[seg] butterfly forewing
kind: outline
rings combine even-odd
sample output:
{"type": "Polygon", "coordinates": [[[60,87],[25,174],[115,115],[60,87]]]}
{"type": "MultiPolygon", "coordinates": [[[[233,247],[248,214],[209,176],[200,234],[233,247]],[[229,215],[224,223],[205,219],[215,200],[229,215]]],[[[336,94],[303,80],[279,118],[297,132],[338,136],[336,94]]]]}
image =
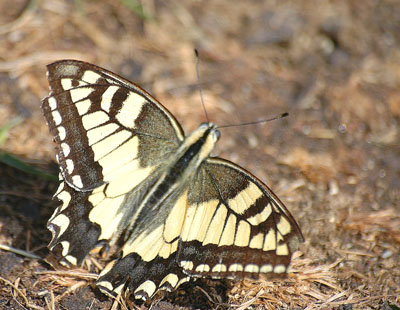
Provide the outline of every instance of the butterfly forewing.
{"type": "Polygon", "coordinates": [[[124,208],[124,197],[128,192],[137,187],[137,200],[156,176],[158,169],[168,157],[172,156],[183,137],[182,129],[172,116],[158,103],[140,88],[105,70],[86,63],[75,61],[59,61],[48,66],[48,73],[51,95],[43,100],[42,109],[57,144],[57,158],[60,165],[62,184],[56,196],[64,204],[57,208],[47,225],[53,233],[51,248],[60,243],[63,247],[63,256],[73,263],[80,262],[96,243],[100,239],[109,239],[118,237],[123,231],[122,224],[135,213],[135,208],[124,208]],[[90,241],[81,237],[90,234],[90,241]]]}
{"type": "Polygon", "coordinates": [[[89,64],[75,61],[59,61],[48,66],[48,73],[51,92],[50,96],[44,99],[42,107],[50,129],[58,145],[58,159],[63,177],[68,184],[78,190],[91,190],[112,179],[120,176],[120,172],[156,165],[176,148],[183,138],[183,131],[171,114],[144,91],[137,86],[105,70],[89,64]]]}
{"type": "Polygon", "coordinates": [[[202,124],[198,130],[185,138],[180,125],[164,107],[138,86],[106,70],[87,63],[73,60],[65,60],[48,65],[48,76],[51,92],[43,101],[42,108],[52,134],[57,144],[57,157],[60,167],[61,184],[55,196],[62,202],[47,224],[54,237],[49,245],[52,250],[59,243],[62,248],[62,258],[69,263],[78,264],[101,241],[118,246],[116,258],[110,262],[100,274],[97,284],[104,293],[117,294],[123,290],[143,299],[151,297],[161,289],[172,290],[191,277],[235,278],[284,275],[288,269],[291,255],[296,249],[303,236],[295,221],[279,199],[261,182],[245,170],[223,159],[208,157],[219,136],[215,124],[202,124]]]}
{"type": "Polygon", "coordinates": [[[248,172],[228,161],[217,158],[209,158],[200,168],[199,172],[190,187],[189,198],[189,207],[181,236],[182,244],[182,250],[179,259],[180,266],[189,274],[193,276],[202,276],[206,275],[216,278],[241,278],[245,277],[258,278],[259,274],[265,274],[269,277],[274,276],[280,276],[285,273],[290,262],[291,255],[297,248],[302,236],[297,224],[277,197],[263,184],[248,172]]]}

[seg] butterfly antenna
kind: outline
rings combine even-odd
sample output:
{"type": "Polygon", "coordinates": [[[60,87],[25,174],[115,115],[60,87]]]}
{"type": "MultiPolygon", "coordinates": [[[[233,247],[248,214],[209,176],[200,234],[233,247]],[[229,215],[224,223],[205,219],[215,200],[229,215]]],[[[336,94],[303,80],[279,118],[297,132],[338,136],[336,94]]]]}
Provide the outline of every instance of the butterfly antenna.
{"type": "Polygon", "coordinates": [[[283,118],[289,116],[288,112],[281,114],[277,116],[273,117],[269,119],[267,119],[251,122],[236,124],[230,125],[218,126],[219,130],[221,128],[235,127],[240,126],[244,126],[257,124],[264,123],[275,120],[283,118]]]}
{"type": "Polygon", "coordinates": [[[201,101],[206,118],[207,122],[209,122],[209,119],[207,111],[205,107],[203,96],[203,93],[202,88],[200,84],[199,64],[199,53],[197,49],[194,49],[195,54],[196,58],[196,71],[197,85],[199,90],[201,101]]]}

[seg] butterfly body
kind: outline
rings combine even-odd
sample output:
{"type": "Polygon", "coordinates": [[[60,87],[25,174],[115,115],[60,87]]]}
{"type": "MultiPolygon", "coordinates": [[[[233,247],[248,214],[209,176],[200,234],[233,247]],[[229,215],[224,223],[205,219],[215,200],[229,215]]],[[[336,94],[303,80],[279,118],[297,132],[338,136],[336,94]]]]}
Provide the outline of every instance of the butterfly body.
{"type": "MultiPolygon", "coordinates": [[[[208,158],[218,139],[220,134],[215,124],[209,123],[204,123],[200,127],[184,140],[173,155],[173,158],[165,158],[166,166],[154,173],[154,176],[149,176],[148,179],[155,180],[153,186],[147,186],[148,190],[142,198],[140,203],[129,201],[129,195],[123,205],[135,211],[136,217],[127,217],[135,225],[131,226],[121,225],[125,230],[129,231],[129,238],[134,239],[145,229],[150,230],[156,228],[160,225],[159,220],[164,218],[165,214],[169,213],[176,203],[177,199],[182,195],[184,191],[189,189],[193,178],[202,163],[208,158]]],[[[181,212],[185,212],[186,206],[181,212]]],[[[178,238],[178,235],[173,237],[178,238]]]]}
{"type": "Polygon", "coordinates": [[[103,241],[118,248],[115,259],[106,266],[99,276],[97,284],[104,293],[116,294],[124,290],[141,299],[152,297],[159,289],[172,290],[193,277],[203,277],[240,279],[244,277],[258,278],[261,274],[268,277],[281,276],[287,272],[291,255],[303,238],[296,222],[283,204],[268,187],[244,169],[226,160],[210,155],[220,135],[217,126],[212,123],[205,123],[187,137],[174,117],[158,102],[140,87],[102,68],[81,61],[65,60],[48,65],[48,76],[51,92],[43,101],[42,109],[56,142],[61,184],[55,196],[62,202],[48,222],[53,238],[49,245],[51,249],[60,244],[62,248],[62,260],[72,264],[80,264],[90,250],[103,241]]]}

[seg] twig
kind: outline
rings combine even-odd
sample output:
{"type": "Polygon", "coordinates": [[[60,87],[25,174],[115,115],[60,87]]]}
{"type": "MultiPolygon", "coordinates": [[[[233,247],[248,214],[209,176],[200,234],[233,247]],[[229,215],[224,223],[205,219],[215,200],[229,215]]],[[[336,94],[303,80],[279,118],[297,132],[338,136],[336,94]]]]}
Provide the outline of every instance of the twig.
{"type": "Polygon", "coordinates": [[[26,251],[19,249],[14,248],[9,246],[0,244],[0,249],[6,251],[12,252],[16,254],[30,258],[37,259],[41,259],[41,257],[27,251],[26,251]]]}
{"type": "Polygon", "coordinates": [[[0,280],[4,282],[7,285],[12,287],[15,291],[16,292],[23,298],[25,305],[29,308],[41,310],[43,310],[43,308],[35,305],[30,304],[30,303],[27,298],[19,288],[18,290],[18,287],[8,280],[4,278],[0,277],[0,280]]]}

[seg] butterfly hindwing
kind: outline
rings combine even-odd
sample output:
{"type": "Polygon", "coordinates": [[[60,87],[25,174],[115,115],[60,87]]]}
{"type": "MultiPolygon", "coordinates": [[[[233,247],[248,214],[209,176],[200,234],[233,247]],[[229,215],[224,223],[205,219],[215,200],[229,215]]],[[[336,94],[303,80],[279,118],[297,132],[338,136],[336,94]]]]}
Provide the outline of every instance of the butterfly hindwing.
{"type": "Polygon", "coordinates": [[[90,192],[84,191],[76,191],[63,181],[60,185],[58,190],[54,197],[61,201],[62,205],[57,208],[48,222],[48,227],[52,233],[53,237],[49,245],[49,249],[53,249],[57,244],[61,244],[62,248],[62,255],[66,262],[76,264],[81,263],[84,258],[88,253],[98,242],[101,231],[101,227],[97,224],[89,220],[89,214],[93,207],[88,198],[90,192]]]}
{"type": "Polygon", "coordinates": [[[97,284],[103,291],[114,295],[118,293],[123,289],[128,290],[137,298],[147,299],[161,289],[170,291],[185,282],[189,280],[189,276],[182,270],[177,263],[177,259],[179,243],[179,236],[181,232],[187,207],[187,189],[173,191],[168,199],[163,202],[163,206],[154,212],[150,217],[145,217],[139,221],[146,224],[141,227],[136,226],[135,231],[125,242],[121,249],[121,257],[111,263],[103,270],[98,279],[97,284]]]}
{"type": "MultiPolygon", "coordinates": [[[[127,241],[123,247],[123,258],[111,263],[100,275],[98,285],[108,292],[116,294],[124,287],[131,290],[136,298],[149,298],[160,289],[172,290],[191,277],[203,277],[241,279],[245,277],[257,279],[261,276],[268,278],[281,277],[287,273],[291,255],[297,248],[299,243],[303,238],[297,224],[281,202],[267,187],[245,170],[230,162],[219,158],[209,158],[200,167],[185,190],[175,201],[172,207],[166,202],[162,207],[170,211],[164,217],[161,209],[156,217],[167,219],[155,229],[142,229],[142,235],[127,241]]],[[[151,226],[148,219],[146,225],[151,226]]]]}

